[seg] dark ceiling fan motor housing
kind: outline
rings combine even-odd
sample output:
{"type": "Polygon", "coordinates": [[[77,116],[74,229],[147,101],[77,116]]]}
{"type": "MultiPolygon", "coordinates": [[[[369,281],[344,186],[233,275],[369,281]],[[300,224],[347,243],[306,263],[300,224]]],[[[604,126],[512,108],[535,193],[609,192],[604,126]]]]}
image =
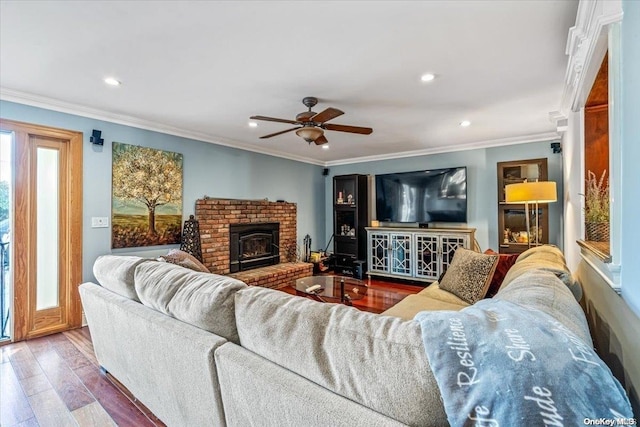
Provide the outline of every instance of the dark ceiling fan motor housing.
{"type": "Polygon", "coordinates": [[[321,145],[329,142],[324,135],[324,130],[329,130],[361,134],[368,134],[372,133],[372,129],[368,128],[344,125],[332,124],[325,123],[328,121],[345,113],[340,110],[330,107],[319,113],[315,113],[311,109],[318,103],[318,99],[314,97],[305,97],[302,101],[304,105],[308,108],[308,111],[297,114],[295,120],[282,119],[263,116],[251,116],[250,119],[278,122],[298,125],[299,126],[260,137],[260,139],[264,139],[279,135],[293,131],[299,136],[309,143],[313,142],[317,145],[321,145]]]}

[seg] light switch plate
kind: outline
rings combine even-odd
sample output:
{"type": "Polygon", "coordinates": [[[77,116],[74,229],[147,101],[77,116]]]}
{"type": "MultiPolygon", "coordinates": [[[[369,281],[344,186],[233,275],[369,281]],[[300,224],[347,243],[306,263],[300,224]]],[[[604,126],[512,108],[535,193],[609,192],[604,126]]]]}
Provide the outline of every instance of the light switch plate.
{"type": "Polygon", "coordinates": [[[109,218],[107,217],[92,217],[91,220],[91,227],[94,228],[105,228],[109,227],[109,218]]]}

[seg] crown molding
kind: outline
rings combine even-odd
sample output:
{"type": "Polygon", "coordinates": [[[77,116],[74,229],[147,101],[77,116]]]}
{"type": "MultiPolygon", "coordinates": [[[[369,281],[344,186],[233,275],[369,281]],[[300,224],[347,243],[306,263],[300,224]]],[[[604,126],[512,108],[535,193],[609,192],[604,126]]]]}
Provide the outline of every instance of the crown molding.
{"type": "Polygon", "coordinates": [[[559,133],[563,133],[567,131],[568,127],[568,119],[566,115],[558,111],[554,111],[549,113],[549,120],[556,125],[556,131],[559,133]]]}
{"type": "Polygon", "coordinates": [[[240,142],[212,135],[192,131],[134,117],[110,112],[37,95],[17,91],[0,86],[0,99],[6,101],[13,102],[60,112],[109,122],[195,140],[281,158],[325,167],[325,162],[301,156],[297,156],[266,148],[260,148],[240,142]]]}
{"type": "Polygon", "coordinates": [[[565,116],[571,111],[578,111],[584,104],[587,94],[600,66],[600,61],[607,49],[607,26],[621,21],[623,16],[622,0],[581,0],[577,10],[576,24],[569,30],[565,53],[569,58],[565,74],[565,85],[561,99],[560,110],[565,116]]]}
{"type": "Polygon", "coordinates": [[[258,148],[254,146],[225,138],[187,130],[137,118],[74,104],[54,99],[17,91],[6,88],[0,86],[0,99],[6,101],[13,102],[60,112],[109,122],[209,143],[281,158],[325,167],[394,159],[437,154],[526,143],[556,140],[560,138],[558,133],[550,132],[511,138],[482,141],[450,147],[438,147],[426,149],[330,161],[326,162],[301,156],[297,156],[266,148],[258,148]]]}
{"type": "Polygon", "coordinates": [[[368,162],[387,160],[421,156],[447,153],[477,149],[487,148],[537,142],[543,142],[559,140],[561,136],[555,132],[542,133],[511,138],[507,138],[475,142],[467,144],[457,145],[453,147],[437,147],[426,149],[379,155],[367,156],[349,159],[332,161],[326,162],[326,167],[368,162]]]}

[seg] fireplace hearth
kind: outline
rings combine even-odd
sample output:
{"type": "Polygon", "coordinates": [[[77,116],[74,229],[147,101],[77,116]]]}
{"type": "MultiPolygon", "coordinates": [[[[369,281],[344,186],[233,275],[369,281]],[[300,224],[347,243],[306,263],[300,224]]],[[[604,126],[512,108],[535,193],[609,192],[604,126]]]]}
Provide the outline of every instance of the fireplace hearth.
{"type": "Polygon", "coordinates": [[[279,223],[254,223],[252,224],[229,224],[229,231],[230,272],[233,273],[276,264],[280,263],[279,234],[279,223]]]}

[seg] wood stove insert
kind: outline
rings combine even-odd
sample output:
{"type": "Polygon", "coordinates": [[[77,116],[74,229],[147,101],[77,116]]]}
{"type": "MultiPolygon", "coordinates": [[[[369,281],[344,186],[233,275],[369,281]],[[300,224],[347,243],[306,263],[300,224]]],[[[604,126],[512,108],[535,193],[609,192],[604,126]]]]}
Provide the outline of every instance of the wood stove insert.
{"type": "Polygon", "coordinates": [[[230,237],[229,241],[230,247],[230,273],[233,273],[276,264],[280,264],[279,231],[279,223],[257,223],[253,224],[229,224],[230,237]]]}

